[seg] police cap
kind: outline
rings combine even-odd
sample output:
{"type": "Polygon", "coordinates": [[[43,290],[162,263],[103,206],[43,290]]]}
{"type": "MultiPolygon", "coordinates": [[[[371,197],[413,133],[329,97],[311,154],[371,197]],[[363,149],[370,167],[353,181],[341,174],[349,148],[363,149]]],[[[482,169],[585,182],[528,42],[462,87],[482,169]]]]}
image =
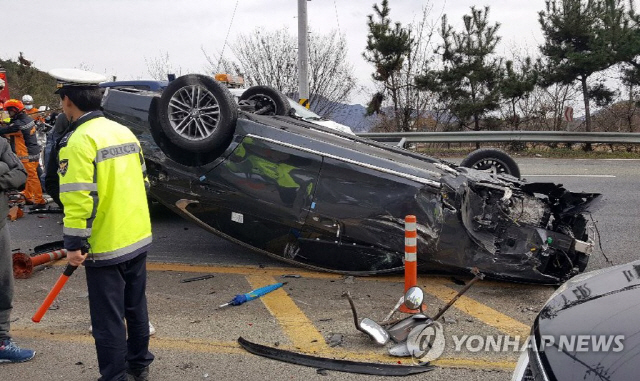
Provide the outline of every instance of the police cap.
{"type": "Polygon", "coordinates": [[[98,73],[96,73],[79,69],[69,68],[59,68],[57,69],[51,69],[48,73],[57,80],[57,87],[56,94],[63,88],[71,90],[73,89],[78,90],[84,90],[98,88],[99,83],[106,81],[106,77],[98,73]]]}

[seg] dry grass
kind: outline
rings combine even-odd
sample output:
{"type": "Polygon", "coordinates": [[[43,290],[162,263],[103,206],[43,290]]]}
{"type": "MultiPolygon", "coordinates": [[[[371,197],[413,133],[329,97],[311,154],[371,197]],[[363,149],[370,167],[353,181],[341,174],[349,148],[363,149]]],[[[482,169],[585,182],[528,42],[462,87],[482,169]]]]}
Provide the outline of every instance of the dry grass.
{"type": "MultiPolygon", "coordinates": [[[[507,144],[499,145],[482,145],[481,148],[497,148],[505,151],[514,157],[529,157],[562,158],[609,159],[617,158],[630,159],[640,159],[640,145],[631,145],[627,146],[621,145],[597,144],[592,144],[592,151],[584,151],[583,144],[574,144],[569,147],[563,143],[553,147],[542,144],[528,144],[520,149],[515,150],[507,144]]],[[[475,145],[463,144],[419,143],[413,149],[426,155],[443,158],[454,157],[464,157],[476,149],[475,145]]]]}

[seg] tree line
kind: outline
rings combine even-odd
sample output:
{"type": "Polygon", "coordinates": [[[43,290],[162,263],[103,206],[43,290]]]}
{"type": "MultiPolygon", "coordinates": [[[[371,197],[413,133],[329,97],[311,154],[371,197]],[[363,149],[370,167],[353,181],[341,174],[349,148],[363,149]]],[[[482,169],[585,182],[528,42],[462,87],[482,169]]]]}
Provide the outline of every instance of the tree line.
{"type": "MultiPolygon", "coordinates": [[[[549,0],[537,16],[545,40],[534,53],[513,50],[507,58],[495,53],[500,40],[500,23],[490,20],[490,7],[472,7],[462,18],[462,28],[455,28],[445,14],[436,24],[429,21],[430,8],[425,7],[417,22],[404,25],[391,19],[390,0],[382,0],[367,18],[368,32],[364,57],[373,67],[372,75],[376,88],[367,106],[367,114],[378,114],[376,131],[395,131],[534,130],[640,131],[638,92],[640,81],[640,16],[636,13],[631,0],[549,0]],[[585,117],[572,122],[565,120],[566,106],[579,103],[585,117]],[[593,114],[594,105],[600,110],[593,114]]],[[[240,36],[228,45],[234,59],[224,58],[222,53],[211,55],[202,49],[209,63],[208,72],[225,72],[243,75],[247,85],[270,85],[295,98],[298,90],[297,37],[284,29],[272,31],[259,28],[240,36]]],[[[328,118],[359,89],[351,66],[347,60],[347,47],[344,37],[335,32],[322,36],[312,32],[309,38],[309,53],[311,109],[328,118]]],[[[153,62],[149,69],[150,75],[166,78],[169,55],[153,62]]]]}
{"type": "Polygon", "coordinates": [[[442,16],[437,32],[441,40],[436,46],[423,71],[406,81],[399,80],[414,66],[416,39],[412,25],[404,27],[399,23],[392,23],[389,17],[389,0],[383,0],[380,5],[374,5],[374,14],[369,16],[368,44],[364,56],[376,68],[372,78],[379,82],[379,92],[374,95],[369,104],[369,112],[380,112],[385,100],[393,104],[393,116],[382,129],[389,131],[405,131],[430,129],[453,130],[521,129],[534,130],[561,130],[568,126],[563,121],[565,106],[570,101],[581,97],[585,113],[584,122],[574,127],[592,131],[595,121],[599,128],[616,128],[627,131],[637,128],[637,86],[640,82],[640,17],[635,12],[632,1],[614,0],[547,0],[545,9],[539,11],[538,18],[545,41],[539,48],[538,59],[517,52],[509,59],[496,55],[496,47],[500,40],[500,23],[490,21],[490,8],[471,7],[469,14],[463,16],[463,26],[458,30],[451,25],[446,15],[442,16]],[[399,101],[396,94],[408,90],[423,94],[430,102],[422,116],[413,105],[399,101]],[[614,108],[621,121],[614,123],[606,112],[600,113],[594,122],[591,113],[592,102],[604,110],[625,92],[626,101],[617,103],[614,108]],[[624,86],[624,92],[611,89],[599,75],[612,72],[624,86]],[[409,113],[415,118],[404,118],[409,113]]]}

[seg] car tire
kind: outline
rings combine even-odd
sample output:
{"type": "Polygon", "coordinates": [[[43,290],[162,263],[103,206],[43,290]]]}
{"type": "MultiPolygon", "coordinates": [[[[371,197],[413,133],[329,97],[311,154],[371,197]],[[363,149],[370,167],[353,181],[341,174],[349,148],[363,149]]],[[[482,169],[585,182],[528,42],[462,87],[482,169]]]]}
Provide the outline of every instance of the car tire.
{"type": "Polygon", "coordinates": [[[505,152],[499,149],[487,148],[482,148],[472,152],[461,162],[460,166],[480,170],[490,170],[491,168],[495,168],[498,174],[507,174],[520,179],[520,171],[516,162],[505,152]]]}
{"type": "Polygon", "coordinates": [[[172,144],[191,153],[199,153],[222,152],[229,144],[234,132],[238,114],[237,106],[230,92],[225,86],[206,76],[202,75],[189,74],[180,77],[170,82],[166,89],[162,92],[157,109],[157,120],[162,132],[172,144]]]}
{"type": "Polygon", "coordinates": [[[288,99],[278,90],[268,86],[253,86],[243,92],[239,99],[239,103],[242,109],[255,114],[264,115],[287,115],[291,108],[288,99]]]}

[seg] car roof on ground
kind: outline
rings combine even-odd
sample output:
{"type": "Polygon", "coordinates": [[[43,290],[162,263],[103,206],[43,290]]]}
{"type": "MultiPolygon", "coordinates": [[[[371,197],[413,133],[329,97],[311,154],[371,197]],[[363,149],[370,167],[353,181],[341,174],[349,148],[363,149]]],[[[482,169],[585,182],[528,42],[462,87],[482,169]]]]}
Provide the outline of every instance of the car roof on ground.
{"type": "Polygon", "coordinates": [[[167,87],[169,83],[168,81],[141,80],[140,80],[131,80],[127,81],[115,81],[99,83],[101,87],[119,87],[134,88],[142,90],[160,91],[167,87]]]}

